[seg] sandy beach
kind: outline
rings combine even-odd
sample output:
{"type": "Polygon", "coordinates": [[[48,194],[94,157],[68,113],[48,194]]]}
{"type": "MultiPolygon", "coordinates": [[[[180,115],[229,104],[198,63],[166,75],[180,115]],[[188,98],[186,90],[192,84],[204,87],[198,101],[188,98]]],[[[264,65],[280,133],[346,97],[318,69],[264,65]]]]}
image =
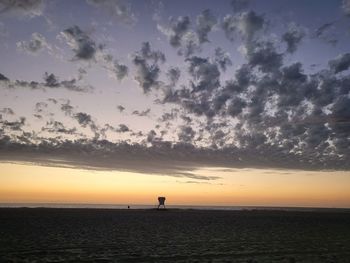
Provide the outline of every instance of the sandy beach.
{"type": "Polygon", "coordinates": [[[350,262],[350,213],[345,211],[310,212],[282,211],[216,211],[194,210],[168,210],[164,211],[148,210],[86,209],[2,208],[0,212],[0,262],[350,262]]]}

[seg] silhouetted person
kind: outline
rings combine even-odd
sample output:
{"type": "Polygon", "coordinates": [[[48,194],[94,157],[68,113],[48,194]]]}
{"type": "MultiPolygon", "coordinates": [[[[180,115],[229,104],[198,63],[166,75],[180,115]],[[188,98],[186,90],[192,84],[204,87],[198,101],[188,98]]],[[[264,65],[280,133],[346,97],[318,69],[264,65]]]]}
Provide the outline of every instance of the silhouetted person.
{"type": "Polygon", "coordinates": [[[128,209],[130,209],[130,206],[128,204],[128,209]]]}
{"type": "Polygon", "coordinates": [[[165,202],[166,198],[164,197],[158,197],[158,203],[159,201],[158,209],[161,207],[159,206],[163,206],[164,210],[165,208],[165,202]]]}

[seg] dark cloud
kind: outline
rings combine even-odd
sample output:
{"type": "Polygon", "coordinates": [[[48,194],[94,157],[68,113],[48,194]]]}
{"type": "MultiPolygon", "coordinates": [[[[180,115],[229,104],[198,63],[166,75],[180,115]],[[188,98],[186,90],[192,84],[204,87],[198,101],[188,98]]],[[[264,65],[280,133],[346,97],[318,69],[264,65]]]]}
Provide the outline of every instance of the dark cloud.
{"type": "Polygon", "coordinates": [[[145,93],[149,92],[154,88],[159,88],[161,84],[158,80],[160,73],[160,69],[158,63],[165,63],[165,56],[162,52],[158,51],[152,51],[149,42],[143,42],[142,46],[140,51],[134,54],[133,63],[137,69],[137,73],[135,79],[139,84],[145,93]]]}
{"type": "Polygon", "coordinates": [[[113,69],[118,80],[121,80],[128,75],[128,67],[126,65],[120,64],[115,61],[114,64],[114,69],[113,69]]]}
{"type": "Polygon", "coordinates": [[[226,15],[223,19],[221,26],[225,34],[226,38],[230,40],[230,41],[234,41],[237,30],[237,19],[235,16],[231,15],[226,15]]]}
{"type": "Polygon", "coordinates": [[[283,56],[282,54],[277,52],[275,47],[274,47],[273,43],[269,42],[254,42],[247,52],[247,59],[249,64],[253,67],[257,67],[263,72],[270,72],[274,71],[278,69],[282,66],[283,60],[283,56]]]}
{"type": "Polygon", "coordinates": [[[44,82],[29,81],[19,80],[12,81],[6,78],[6,83],[4,83],[4,87],[11,89],[22,88],[27,88],[35,90],[35,89],[39,89],[46,90],[44,89],[62,88],[73,91],[80,92],[90,92],[92,89],[92,87],[88,85],[80,85],[76,79],[74,78],[70,80],[65,80],[59,81],[58,77],[56,75],[45,72],[44,77],[44,82]]]}
{"type": "Polygon", "coordinates": [[[92,120],[90,115],[82,112],[80,112],[74,115],[74,116],[78,122],[82,127],[86,127],[88,125],[92,123],[92,120]]]}
{"type": "Polygon", "coordinates": [[[292,53],[294,53],[297,49],[298,46],[304,37],[305,35],[305,31],[293,24],[292,23],[289,27],[288,31],[286,32],[282,35],[282,39],[287,45],[287,52],[292,53]]]}
{"type": "Polygon", "coordinates": [[[241,113],[242,113],[243,109],[247,106],[247,102],[244,100],[238,97],[233,97],[235,98],[231,99],[229,103],[227,108],[227,112],[230,116],[235,117],[241,113]]]}
{"type": "Polygon", "coordinates": [[[113,170],[137,172],[161,175],[165,174],[176,177],[191,178],[197,180],[216,180],[221,178],[216,176],[204,176],[195,174],[195,170],[205,164],[189,157],[197,152],[204,156],[206,154],[188,146],[179,145],[174,148],[165,143],[150,148],[140,145],[132,145],[124,143],[115,144],[104,140],[96,141],[91,141],[83,139],[72,141],[58,141],[54,139],[37,145],[31,144],[21,144],[16,142],[12,142],[7,136],[0,139],[0,159],[21,162],[29,162],[41,165],[60,167],[66,167],[82,169],[105,170],[113,170]],[[28,154],[21,154],[24,149],[28,154]],[[186,146],[186,151],[183,150],[186,146]]]}
{"type": "Polygon", "coordinates": [[[209,33],[213,28],[216,23],[216,18],[212,14],[210,10],[204,10],[197,18],[197,29],[192,29],[190,18],[187,16],[180,16],[176,19],[172,17],[169,18],[169,25],[166,26],[158,24],[158,29],[168,38],[170,45],[178,50],[178,55],[182,55],[186,57],[193,55],[196,52],[201,52],[201,44],[208,42],[207,37],[209,33]]]}
{"type": "Polygon", "coordinates": [[[141,117],[148,116],[149,116],[149,115],[151,111],[151,109],[149,108],[143,111],[140,111],[136,110],[131,113],[134,115],[136,115],[141,117]]]}
{"type": "MultiPolygon", "coordinates": [[[[83,139],[72,141],[61,141],[53,140],[44,142],[37,144],[23,144],[16,142],[5,136],[0,139],[0,159],[4,161],[21,162],[29,162],[43,165],[61,167],[68,167],[82,169],[105,170],[113,170],[139,172],[180,177],[194,178],[198,180],[215,180],[221,178],[214,176],[199,176],[195,174],[196,169],[203,167],[223,167],[242,168],[246,167],[265,168],[273,167],[277,168],[310,169],[308,170],[318,169],[325,166],[320,162],[302,162],[303,158],[295,154],[283,152],[277,147],[272,147],[264,149],[264,154],[256,150],[254,151],[240,150],[233,147],[220,150],[207,149],[203,149],[196,148],[188,144],[177,144],[173,145],[165,143],[159,143],[155,146],[147,147],[137,144],[132,145],[124,143],[112,143],[105,140],[89,140],[83,139]],[[267,152],[270,154],[266,157],[267,152]]],[[[335,159],[326,160],[325,167],[337,169],[342,169],[349,168],[348,163],[335,159]]]]}
{"type": "Polygon", "coordinates": [[[69,99],[66,103],[62,103],[60,109],[61,107],[61,110],[66,114],[64,115],[71,116],[73,113],[74,107],[71,105],[69,99]]]}
{"type": "Polygon", "coordinates": [[[119,111],[119,112],[123,112],[125,109],[126,108],[121,105],[118,105],[117,108],[119,111]]]}
{"type": "Polygon", "coordinates": [[[2,109],[1,108],[0,113],[3,113],[9,115],[14,115],[14,111],[10,108],[8,107],[6,107],[2,109]]]}
{"type": "Polygon", "coordinates": [[[117,128],[117,132],[121,132],[122,133],[130,131],[129,127],[124,124],[120,124],[118,130],[117,128]]]}
{"type": "Polygon", "coordinates": [[[178,134],[179,141],[186,143],[192,143],[193,140],[196,133],[192,128],[191,126],[181,126],[180,128],[180,132],[178,134]]]}
{"type": "Polygon", "coordinates": [[[70,116],[74,119],[76,119],[81,126],[85,128],[88,127],[90,128],[94,135],[94,138],[97,139],[101,136],[101,130],[92,118],[92,116],[88,114],[83,112],[79,112],[74,114],[73,115],[71,111],[70,116]]]}
{"type": "Polygon", "coordinates": [[[350,65],[350,53],[346,53],[346,54],[339,55],[338,57],[330,61],[329,60],[329,65],[331,69],[332,70],[336,73],[338,73],[349,69],[350,65]]]}
{"type": "Polygon", "coordinates": [[[168,28],[158,26],[163,33],[167,36],[168,36],[170,44],[174,47],[177,48],[181,46],[183,39],[185,35],[190,29],[191,21],[190,23],[190,18],[187,16],[181,16],[176,19],[172,18],[170,18],[170,24],[168,28]]]}
{"type": "Polygon", "coordinates": [[[265,20],[264,16],[256,14],[253,10],[248,12],[245,12],[233,15],[226,15],[223,19],[221,26],[226,36],[230,41],[234,41],[237,35],[241,37],[245,43],[249,45],[254,39],[255,34],[263,29],[266,24],[266,20],[265,20]]]}
{"type": "Polygon", "coordinates": [[[197,16],[196,21],[197,27],[197,31],[199,42],[202,43],[209,42],[208,37],[208,35],[212,30],[217,23],[217,18],[212,14],[211,10],[207,9],[197,16]]]}
{"type": "Polygon", "coordinates": [[[7,77],[0,73],[0,81],[8,81],[9,79],[7,77]]]}
{"type": "MultiPolygon", "coordinates": [[[[349,170],[350,143],[349,139],[350,127],[350,79],[346,71],[350,69],[350,55],[345,53],[329,61],[328,68],[318,71],[314,67],[311,74],[302,64],[289,57],[282,47],[286,45],[288,53],[293,54],[302,43],[306,33],[304,28],[291,24],[286,32],[269,32],[268,17],[251,11],[246,11],[247,1],[232,1],[234,13],[223,18],[221,26],[229,41],[237,40],[233,48],[238,46],[243,58],[238,58],[234,70],[229,54],[221,48],[210,47],[211,57],[197,55],[211,39],[210,34],[216,27],[217,19],[209,9],[200,13],[193,24],[188,16],[170,18],[168,26],[158,25],[158,29],[167,37],[170,44],[184,59],[176,65],[167,65],[164,53],[154,50],[148,42],[143,43],[141,49],[132,56],[132,62],[136,69],[134,78],[145,94],[158,91],[154,96],[162,111],[153,114],[162,114],[153,127],[146,131],[132,131],[127,123],[116,126],[105,124],[100,127],[90,114],[78,111],[67,101],[59,106],[67,118],[74,118],[80,126],[91,130],[95,136],[82,136],[71,141],[64,137],[75,133],[77,128],[70,128],[66,123],[52,120],[48,122],[42,131],[58,135],[54,138],[41,138],[25,133],[25,120],[13,120],[14,116],[1,115],[0,157],[23,161],[33,161],[49,165],[81,167],[88,169],[115,169],[181,176],[198,179],[218,179],[198,176],[192,172],[197,168],[206,166],[237,167],[289,168],[318,170],[323,169],[349,170]],[[127,138],[123,143],[108,141],[107,132],[126,133],[115,136],[127,138]]],[[[105,46],[93,40],[91,36],[76,26],[72,26],[62,33],[74,53],[74,59],[87,64],[96,63],[117,79],[123,79],[128,73],[128,68],[106,51],[105,46]]],[[[65,88],[71,90],[80,90],[79,77],[64,81],[53,74],[46,73],[43,82],[31,81],[12,81],[0,74],[1,87],[24,87],[34,89],[44,89],[65,88]]],[[[315,31],[315,37],[331,41],[334,35],[331,30],[338,22],[325,23],[315,31]]],[[[30,40],[18,45],[35,53],[46,47],[37,35],[30,40]]],[[[88,2],[95,6],[110,7],[112,12],[118,9],[111,9],[122,2],[103,0],[88,2]]],[[[36,108],[38,118],[45,115],[49,104],[39,103],[36,108]]],[[[148,116],[150,109],[143,111],[133,111],[133,115],[148,116]]],[[[122,113],[125,108],[120,105],[116,108],[122,113]]],[[[80,76],[87,74],[85,70],[79,72],[80,76]]],[[[122,8],[121,14],[128,9],[122,8]]]]}
{"type": "Polygon", "coordinates": [[[121,80],[127,76],[129,71],[128,67],[126,65],[122,64],[117,60],[114,59],[112,55],[103,53],[101,53],[98,57],[98,61],[104,69],[105,68],[109,72],[111,76],[119,80],[121,80]]]}
{"type": "MultiPolygon", "coordinates": [[[[128,75],[128,67],[121,63],[110,54],[104,51],[105,45],[96,43],[88,34],[75,25],[62,31],[61,34],[74,53],[74,60],[92,62],[99,64],[103,68],[107,70],[111,76],[119,80],[121,80],[128,75]]],[[[86,72],[79,70],[80,78],[82,74],[85,74],[86,72]]]]}
{"type": "Polygon", "coordinates": [[[92,88],[93,87],[79,85],[77,80],[74,78],[70,80],[67,80],[59,81],[58,77],[52,73],[50,74],[46,72],[45,72],[44,76],[44,80],[45,82],[43,85],[44,88],[64,88],[68,90],[80,92],[87,92],[91,90],[92,88]]]}
{"type": "Polygon", "coordinates": [[[11,131],[22,131],[22,127],[25,125],[26,119],[25,117],[20,117],[20,119],[15,121],[2,120],[0,117],[0,122],[2,129],[9,129],[11,131]]]}
{"type": "Polygon", "coordinates": [[[59,82],[57,78],[54,74],[48,74],[46,71],[44,76],[45,84],[45,85],[49,87],[57,87],[59,86],[59,82]]]}
{"type": "Polygon", "coordinates": [[[193,80],[191,84],[192,88],[192,92],[196,92],[206,90],[204,91],[209,91],[217,88],[220,84],[220,73],[217,64],[209,61],[209,59],[194,56],[185,60],[189,63],[189,67],[188,71],[193,78],[193,80]]]}
{"type": "Polygon", "coordinates": [[[17,16],[21,18],[32,18],[34,17],[43,15],[44,7],[45,9],[44,1],[40,0],[3,0],[1,1],[0,2],[0,15],[7,14],[17,16]]]}
{"type": "Polygon", "coordinates": [[[48,132],[57,134],[58,133],[69,134],[71,135],[76,133],[77,131],[77,129],[75,128],[69,128],[71,129],[66,128],[62,122],[56,121],[52,121],[52,120],[48,122],[47,122],[45,127],[42,127],[42,131],[46,131],[48,132]]]}
{"type": "Polygon", "coordinates": [[[77,26],[76,25],[66,29],[62,32],[62,34],[65,38],[66,39],[68,44],[72,49],[73,50],[75,55],[75,59],[82,60],[89,60],[94,59],[96,53],[98,48],[99,48],[96,44],[90,37],[90,36],[83,31],[77,26]]]}
{"type": "Polygon", "coordinates": [[[256,14],[254,11],[248,11],[250,12],[246,12],[242,13],[239,17],[238,24],[238,29],[241,34],[246,41],[252,41],[254,36],[258,31],[262,30],[266,22],[264,17],[261,15],[256,14]]]}
{"type": "Polygon", "coordinates": [[[40,113],[42,113],[46,108],[47,110],[48,104],[44,102],[43,102],[39,102],[35,104],[35,112],[40,113]]]}
{"type": "Polygon", "coordinates": [[[223,71],[227,71],[226,70],[228,66],[232,66],[232,62],[228,53],[223,51],[222,48],[219,47],[215,49],[215,61],[220,67],[223,71]]]}
{"type": "Polygon", "coordinates": [[[163,114],[159,120],[161,121],[159,122],[167,122],[173,120],[177,118],[177,112],[171,111],[172,112],[167,112],[163,114]]]}
{"type": "Polygon", "coordinates": [[[181,74],[181,72],[179,68],[175,67],[171,68],[170,68],[166,74],[168,78],[170,83],[169,84],[170,87],[174,87],[177,83],[180,78],[181,74]]]}
{"type": "Polygon", "coordinates": [[[57,100],[53,98],[49,98],[48,101],[54,103],[52,104],[57,104],[57,100]]]}
{"type": "Polygon", "coordinates": [[[325,23],[315,30],[315,37],[320,39],[321,40],[334,46],[336,45],[338,41],[337,38],[335,31],[335,27],[336,21],[332,21],[334,22],[325,23]]]}
{"type": "Polygon", "coordinates": [[[325,32],[326,31],[330,29],[334,24],[336,22],[329,22],[331,23],[326,23],[322,25],[318,28],[315,31],[316,38],[317,37],[321,37],[325,32]]]}
{"type": "Polygon", "coordinates": [[[155,142],[157,138],[156,139],[157,133],[153,130],[152,130],[148,132],[146,140],[147,140],[147,142],[151,143],[155,142]]]}

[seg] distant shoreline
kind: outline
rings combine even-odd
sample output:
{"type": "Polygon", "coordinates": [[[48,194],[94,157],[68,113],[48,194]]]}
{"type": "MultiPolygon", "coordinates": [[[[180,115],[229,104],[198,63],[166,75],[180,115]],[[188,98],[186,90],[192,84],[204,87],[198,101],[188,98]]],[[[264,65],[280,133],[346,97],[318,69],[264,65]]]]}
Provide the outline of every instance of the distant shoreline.
{"type": "MultiPolygon", "coordinates": [[[[65,209],[74,210],[72,209],[83,210],[87,209],[96,210],[117,210],[124,211],[122,210],[131,211],[147,211],[158,210],[156,205],[128,205],[131,207],[129,209],[127,205],[99,204],[71,204],[49,203],[0,203],[0,209],[65,209]]],[[[234,211],[273,211],[318,212],[350,212],[350,208],[340,208],[318,207],[279,207],[257,206],[197,206],[175,205],[170,205],[166,207],[165,211],[234,211]]]]}

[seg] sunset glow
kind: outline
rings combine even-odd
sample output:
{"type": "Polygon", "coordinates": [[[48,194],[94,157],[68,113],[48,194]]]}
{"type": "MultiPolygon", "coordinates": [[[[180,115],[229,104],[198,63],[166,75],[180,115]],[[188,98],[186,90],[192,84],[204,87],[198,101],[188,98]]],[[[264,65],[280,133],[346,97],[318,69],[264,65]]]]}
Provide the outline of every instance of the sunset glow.
{"type": "Polygon", "coordinates": [[[217,168],[199,169],[195,173],[199,175],[215,174],[221,178],[214,182],[199,182],[191,180],[163,175],[156,175],[126,172],[94,171],[64,168],[47,167],[6,163],[0,165],[1,172],[0,179],[0,202],[5,203],[13,202],[20,203],[84,203],[107,204],[144,204],[151,205],[157,203],[156,195],[167,195],[169,205],[203,205],[246,206],[278,206],[319,207],[349,207],[350,201],[350,194],[348,190],[350,183],[350,172],[342,172],[330,171],[318,172],[285,170],[233,169],[229,170],[217,168]]]}

